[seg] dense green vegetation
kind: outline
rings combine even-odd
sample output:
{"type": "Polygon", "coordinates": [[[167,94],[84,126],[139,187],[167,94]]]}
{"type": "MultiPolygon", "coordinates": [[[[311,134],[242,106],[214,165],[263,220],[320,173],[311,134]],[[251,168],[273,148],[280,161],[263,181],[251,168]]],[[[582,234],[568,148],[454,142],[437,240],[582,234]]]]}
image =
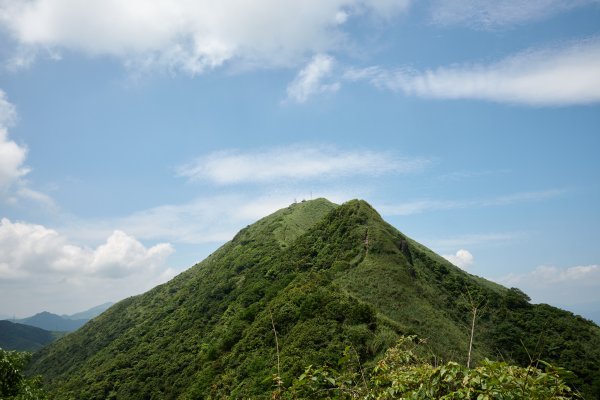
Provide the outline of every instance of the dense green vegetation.
{"type": "Polygon", "coordinates": [[[38,328],[26,325],[10,322],[3,319],[0,323],[0,348],[8,350],[34,351],[39,349],[51,342],[55,339],[55,335],[51,332],[38,328]]]}
{"type": "Polygon", "coordinates": [[[7,351],[0,348],[0,399],[5,400],[44,400],[47,398],[41,387],[41,381],[39,377],[30,378],[26,378],[23,373],[23,369],[30,357],[29,353],[13,351],[7,351]]]}
{"type": "Polygon", "coordinates": [[[387,350],[385,355],[371,371],[366,371],[361,367],[360,361],[351,347],[347,347],[343,356],[334,367],[327,365],[317,368],[310,366],[288,387],[282,386],[280,382],[276,382],[277,387],[271,395],[276,399],[361,399],[365,400],[380,399],[402,399],[419,400],[442,399],[446,400],[457,399],[489,400],[493,399],[516,400],[526,399],[533,400],[577,399],[582,397],[565,383],[565,379],[573,376],[570,372],[541,361],[526,367],[510,365],[504,362],[495,362],[485,359],[478,367],[471,369],[454,362],[432,365],[423,354],[422,346],[423,342],[414,337],[401,337],[395,346],[387,350]]]}
{"type": "Polygon", "coordinates": [[[484,366],[485,358],[504,360],[526,366],[534,359],[542,359],[573,371],[577,376],[566,381],[589,398],[600,397],[600,328],[591,322],[547,305],[531,305],[526,295],[516,289],[507,289],[464,272],[387,224],[366,202],[354,200],[338,207],[322,198],[289,206],[245,228],[212,255],[167,283],[142,295],[123,300],[75,332],[36,353],[29,371],[42,374],[54,398],[120,399],[268,398],[273,388],[272,376],[278,372],[274,326],[278,334],[280,378],[287,387],[310,365],[334,364],[347,346],[351,346],[363,366],[369,370],[402,335],[416,335],[427,340],[432,363],[439,365],[451,360],[466,364],[471,321],[470,313],[473,303],[479,306],[471,365],[484,366]]]}

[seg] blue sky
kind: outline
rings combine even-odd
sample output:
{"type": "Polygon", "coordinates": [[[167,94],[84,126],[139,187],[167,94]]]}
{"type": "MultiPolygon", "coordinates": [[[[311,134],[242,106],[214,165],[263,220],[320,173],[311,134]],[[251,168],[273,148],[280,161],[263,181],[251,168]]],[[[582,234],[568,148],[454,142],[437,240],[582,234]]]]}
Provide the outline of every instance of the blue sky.
{"type": "Polygon", "coordinates": [[[44,310],[68,314],[147,290],[203,259],[247,224],[296,200],[324,197],[336,202],[362,197],[376,207],[387,221],[471,273],[525,290],[535,301],[553,304],[596,318],[600,307],[600,129],[600,2],[592,0],[504,0],[394,1],[390,0],[274,1],[148,1],[4,0],[0,6],[0,314],[24,316],[44,310]]]}

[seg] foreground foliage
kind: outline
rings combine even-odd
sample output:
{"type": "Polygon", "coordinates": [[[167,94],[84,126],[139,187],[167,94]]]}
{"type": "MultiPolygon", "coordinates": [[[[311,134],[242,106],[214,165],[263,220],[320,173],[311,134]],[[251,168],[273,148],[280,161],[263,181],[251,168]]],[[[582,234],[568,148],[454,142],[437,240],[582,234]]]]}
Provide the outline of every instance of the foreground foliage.
{"type": "Polygon", "coordinates": [[[572,373],[541,361],[544,370],[534,366],[521,367],[484,359],[480,366],[471,369],[452,361],[438,366],[432,365],[416,352],[415,336],[401,338],[396,346],[390,348],[373,369],[368,380],[351,347],[347,347],[336,367],[325,366],[318,368],[308,367],[293,383],[289,388],[278,387],[272,394],[274,399],[402,399],[419,400],[442,399],[463,399],[484,400],[497,399],[508,400],[527,399],[540,400],[577,399],[582,398],[566,384],[564,379],[571,377],[572,373]]]}
{"type": "Polygon", "coordinates": [[[39,377],[27,378],[23,375],[23,369],[30,357],[29,353],[13,351],[7,351],[0,348],[0,399],[5,400],[45,400],[46,396],[41,389],[41,381],[39,377]]]}

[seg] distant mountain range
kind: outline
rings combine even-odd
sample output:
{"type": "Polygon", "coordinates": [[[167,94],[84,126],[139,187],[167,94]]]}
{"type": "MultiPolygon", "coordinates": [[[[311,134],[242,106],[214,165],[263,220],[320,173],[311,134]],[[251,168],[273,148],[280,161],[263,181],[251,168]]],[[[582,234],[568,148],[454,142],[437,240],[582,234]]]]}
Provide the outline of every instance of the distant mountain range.
{"type": "Polygon", "coordinates": [[[11,322],[27,325],[43,329],[48,331],[63,332],[70,332],[79,328],[89,320],[97,316],[114,304],[109,302],[71,315],[59,315],[44,311],[27,318],[19,319],[10,319],[11,322]]]}
{"type": "Polygon", "coordinates": [[[71,332],[77,329],[87,322],[87,319],[78,319],[74,320],[65,318],[61,316],[45,311],[27,318],[16,320],[10,320],[14,322],[40,328],[49,331],[71,332]]]}
{"type": "Polygon", "coordinates": [[[45,311],[23,319],[0,320],[0,347],[7,350],[34,351],[38,350],[64,334],[78,329],[88,321],[100,314],[110,307],[114,303],[106,303],[72,315],[58,315],[45,311]]]}
{"type": "Polygon", "coordinates": [[[79,312],[71,315],[67,315],[63,314],[61,317],[71,320],[88,320],[93,318],[99,315],[115,303],[109,302],[103,304],[93,307],[85,311],[79,312]]]}

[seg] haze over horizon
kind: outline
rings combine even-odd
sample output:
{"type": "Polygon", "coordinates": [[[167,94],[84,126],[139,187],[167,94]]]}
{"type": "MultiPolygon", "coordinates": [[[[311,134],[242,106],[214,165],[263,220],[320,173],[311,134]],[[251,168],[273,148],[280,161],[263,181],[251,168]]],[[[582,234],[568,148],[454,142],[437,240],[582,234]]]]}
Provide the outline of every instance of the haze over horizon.
{"type": "Polygon", "coordinates": [[[597,153],[600,146],[600,3],[596,0],[471,1],[349,0],[305,2],[267,1],[252,5],[234,0],[219,3],[175,1],[79,2],[72,0],[10,0],[0,3],[0,314],[23,318],[44,310],[66,315],[148,290],[200,261],[250,223],[297,200],[325,197],[338,204],[357,197],[368,201],[394,226],[470,273],[525,291],[536,302],[544,302],[590,316],[600,312],[600,158],[597,153]]]}

